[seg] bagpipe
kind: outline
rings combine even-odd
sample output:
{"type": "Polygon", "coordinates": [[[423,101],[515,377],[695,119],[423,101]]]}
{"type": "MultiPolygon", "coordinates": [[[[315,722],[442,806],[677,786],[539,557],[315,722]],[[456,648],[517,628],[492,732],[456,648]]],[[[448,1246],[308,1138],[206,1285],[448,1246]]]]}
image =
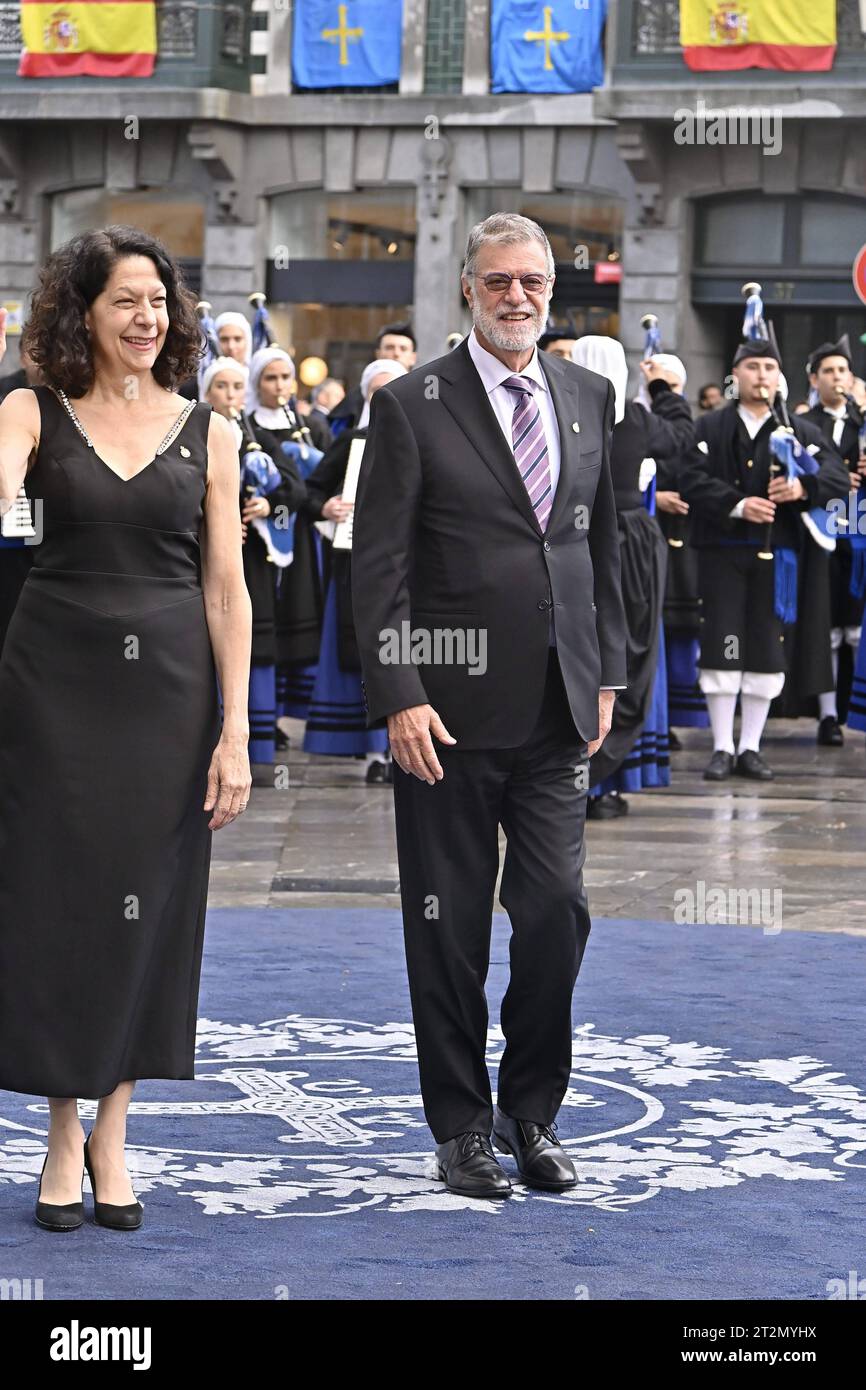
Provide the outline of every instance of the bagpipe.
{"type": "MultiPolygon", "coordinates": [[[[283,477],[270,455],[261,448],[256,438],[251,424],[245,412],[232,409],[232,418],[240,428],[244,439],[240,477],[240,504],[256,497],[268,497],[283,484],[283,477]]],[[[293,561],[294,519],[289,515],[284,522],[272,512],[269,516],[253,518],[251,524],[264,543],[267,560],[282,569],[293,561]]]]}
{"type": "MultiPolygon", "coordinates": [[[[812,453],[818,446],[805,446],[796,436],[788,411],[784,393],[779,389],[772,400],[766,387],[761,387],[760,394],[768,407],[775,426],[769,437],[770,480],[783,475],[789,484],[799,477],[816,475],[820,468],[812,453]]],[[[796,621],[798,560],[797,551],[790,547],[775,545],[773,538],[774,522],[765,524],[763,543],[758,552],[758,559],[774,562],[774,612],[787,625],[796,621]]],[[[761,284],[747,281],[740,292],[747,298],[742,339],[772,347],[780,364],[781,359],[773,325],[764,318],[761,284]]],[[[829,551],[835,548],[835,536],[826,508],[819,507],[800,514],[814,541],[829,551]]]]}
{"type": "Polygon", "coordinates": [[[221,354],[211,303],[207,301],[200,301],[196,304],[195,311],[200,323],[203,340],[203,354],[198,366],[197,373],[198,393],[200,397],[204,374],[211,362],[218,358],[221,354]]]}
{"type": "MultiPolygon", "coordinates": [[[[849,591],[855,599],[863,599],[866,594],[866,534],[861,534],[861,519],[866,517],[866,475],[850,470],[858,479],[855,508],[855,524],[847,533],[852,552],[852,561],[849,591]]],[[[840,394],[846,402],[849,420],[857,427],[859,460],[862,465],[866,461],[866,411],[862,410],[853,395],[841,387],[840,394]]]]}
{"type": "MultiPolygon", "coordinates": [[[[639,490],[646,493],[646,506],[652,516],[656,514],[656,489],[657,467],[656,461],[650,457],[642,460],[638,484],[639,490]]],[[[658,316],[647,312],[640,318],[640,325],[645,331],[644,351],[642,360],[647,361],[662,350],[658,316]]],[[[667,544],[673,548],[682,548],[684,544],[683,533],[683,518],[677,514],[673,514],[667,523],[667,544]]]]}
{"type": "MultiPolygon", "coordinates": [[[[323,452],[315,447],[309,427],[304,424],[297,411],[297,403],[294,398],[278,397],[278,406],[284,412],[291,437],[281,442],[282,451],[295,463],[302,478],[306,481],[323,457],[323,452]]],[[[257,291],[247,297],[254,310],[254,319],[252,329],[254,353],[263,347],[278,346],[270,321],[264,292],[257,291]]]]}

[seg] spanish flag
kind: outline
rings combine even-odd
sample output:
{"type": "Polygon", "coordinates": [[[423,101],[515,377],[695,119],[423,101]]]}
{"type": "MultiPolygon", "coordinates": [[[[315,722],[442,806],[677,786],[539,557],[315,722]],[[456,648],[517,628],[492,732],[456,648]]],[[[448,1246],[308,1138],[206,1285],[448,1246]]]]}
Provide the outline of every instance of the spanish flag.
{"type": "Polygon", "coordinates": [[[21,0],[21,25],[24,44],[17,75],[27,77],[97,76],[110,78],[147,77],[152,75],[157,50],[156,7],[153,0],[73,0],[65,4],[44,0],[21,0]]]}
{"type": "Polygon", "coordinates": [[[732,70],[757,67],[793,71],[826,71],[832,67],[836,45],[836,0],[680,0],[680,38],[685,62],[689,68],[698,71],[732,70]]]}

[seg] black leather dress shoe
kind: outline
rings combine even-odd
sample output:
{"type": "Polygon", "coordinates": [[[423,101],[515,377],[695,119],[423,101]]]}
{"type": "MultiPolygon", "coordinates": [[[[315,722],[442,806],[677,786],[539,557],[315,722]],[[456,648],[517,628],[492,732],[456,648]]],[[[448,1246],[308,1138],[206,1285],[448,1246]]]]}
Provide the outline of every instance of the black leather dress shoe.
{"type": "Polygon", "coordinates": [[[736,769],[736,775],[756,780],[768,781],[773,780],[774,774],[758,751],[746,750],[737,756],[736,769]]]}
{"type": "Polygon", "coordinates": [[[79,1201],[67,1204],[53,1204],[41,1201],[41,1185],[48,1154],[46,1154],[41,1173],[35,1211],[36,1222],[45,1229],[52,1231],[69,1231],[82,1226],[84,1219],[83,1186],[83,1171],[82,1175],[82,1197],[79,1201]]]}
{"type": "Polygon", "coordinates": [[[588,798],[586,813],[587,819],[594,820],[606,820],[620,817],[628,813],[628,802],[618,794],[610,793],[605,793],[595,797],[588,798]]]}
{"type": "Polygon", "coordinates": [[[460,1195],[477,1198],[505,1198],[511,1195],[512,1189],[510,1181],[496,1159],[488,1135],[478,1132],[467,1132],[437,1145],[436,1152],[438,1174],[449,1191],[460,1195]]]}
{"type": "Polygon", "coordinates": [[[556,1125],[545,1125],[511,1118],[497,1106],[494,1111],[493,1142],[500,1152],[509,1153],[516,1159],[520,1177],[529,1186],[555,1191],[562,1190],[576,1185],[577,1178],[573,1163],[564,1151],[555,1133],[556,1125]]]}
{"type": "Polygon", "coordinates": [[[367,784],[391,784],[393,780],[392,766],[390,762],[385,762],[381,760],[373,760],[366,769],[365,780],[367,784]]]}
{"type": "Polygon", "coordinates": [[[822,718],[819,723],[817,735],[817,744],[824,746],[843,746],[844,740],[842,730],[837,719],[833,716],[829,715],[822,718]]]}
{"type": "Polygon", "coordinates": [[[734,755],[723,750],[716,750],[713,755],[703,774],[703,780],[721,781],[729,779],[733,770],[734,762],[734,755]]]}
{"type": "Polygon", "coordinates": [[[143,1221],[143,1205],[138,1201],[126,1205],[100,1202],[97,1196],[95,1181],[89,1149],[89,1135],[84,1146],[84,1155],[85,1165],[91,1184],[94,1201],[94,1219],[97,1224],[110,1229],[119,1230],[134,1230],[139,1228],[143,1221]]]}

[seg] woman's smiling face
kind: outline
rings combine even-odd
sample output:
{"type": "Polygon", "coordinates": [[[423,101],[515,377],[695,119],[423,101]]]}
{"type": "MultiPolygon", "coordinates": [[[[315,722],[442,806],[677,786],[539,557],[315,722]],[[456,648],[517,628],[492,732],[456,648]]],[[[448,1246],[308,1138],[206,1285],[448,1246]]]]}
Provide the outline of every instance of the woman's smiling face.
{"type": "Polygon", "coordinates": [[[136,376],[151,370],[163,346],[169,326],[166,290],[150,257],[136,255],[119,259],[112,269],[104,288],[85,313],[85,323],[90,332],[95,368],[114,372],[121,368],[136,376]]]}

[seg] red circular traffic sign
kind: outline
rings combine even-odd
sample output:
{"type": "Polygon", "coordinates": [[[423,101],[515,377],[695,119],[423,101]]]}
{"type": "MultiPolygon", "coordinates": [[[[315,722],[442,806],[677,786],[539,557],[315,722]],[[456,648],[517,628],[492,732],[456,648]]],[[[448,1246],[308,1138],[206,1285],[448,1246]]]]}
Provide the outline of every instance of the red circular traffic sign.
{"type": "Polygon", "coordinates": [[[866,245],[864,245],[857,254],[854,260],[853,267],[853,281],[854,287],[861,301],[866,302],[866,245]]]}

